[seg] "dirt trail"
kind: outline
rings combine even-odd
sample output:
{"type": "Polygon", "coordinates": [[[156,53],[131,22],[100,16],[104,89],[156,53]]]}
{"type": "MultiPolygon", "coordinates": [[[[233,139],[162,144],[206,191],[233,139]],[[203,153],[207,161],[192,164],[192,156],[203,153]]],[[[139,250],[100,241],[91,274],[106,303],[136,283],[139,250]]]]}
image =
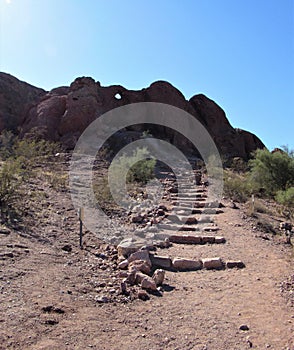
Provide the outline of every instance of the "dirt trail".
{"type": "Polygon", "coordinates": [[[78,225],[74,216],[69,214],[71,206],[68,194],[52,192],[48,199],[52,212],[69,217],[67,221],[58,220],[58,224],[48,221],[33,228],[37,239],[22,237],[17,231],[0,235],[1,254],[12,252],[13,256],[2,257],[1,268],[0,349],[89,349],[122,350],[139,349],[203,350],[274,349],[279,350],[294,349],[294,310],[280,293],[280,283],[293,273],[293,258],[290,247],[271,240],[261,239],[259,230],[253,230],[249,222],[244,219],[242,210],[224,208],[224,213],[215,216],[215,221],[220,229],[219,234],[226,238],[226,244],[186,245],[175,245],[158,253],[162,255],[177,256],[188,258],[220,257],[225,260],[240,259],[247,265],[244,269],[206,270],[187,272],[167,272],[163,297],[153,296],[147,301],[136,300],[128,303],[95,303],[97,291],[106,287],[100,283],[106,278],[115,280],[115,271],[97,267],[98,258],[86,250],[80,251],[77,244],[78,225]],[[70,253],[60,248],[69,243],[73,249],[70,253]],[[247,325],[250,330],[244,331],[239,329],[241,325],[247,325]],[[39,238],[47,236],[48,241],[39,238]]]}

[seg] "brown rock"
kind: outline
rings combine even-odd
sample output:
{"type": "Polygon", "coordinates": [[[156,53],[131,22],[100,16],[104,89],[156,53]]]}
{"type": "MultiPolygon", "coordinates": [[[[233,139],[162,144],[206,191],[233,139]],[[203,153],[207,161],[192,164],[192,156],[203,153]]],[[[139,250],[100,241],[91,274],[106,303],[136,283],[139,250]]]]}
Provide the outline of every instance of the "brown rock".
{"type": "Polygon", "coordinates": [[[148,276],[144,273],[140,271],[137,271],[135,274],[135,283],[137,284],[141,284],[142,280],[148,276]]]}
{"type": "Polygon", "coordinates": [[[165,271],[161,269],[156,269],[152,277],[155,282],[156,286],[158,286],[162,285],[165,277],[165,271]]]}
{"type": "Polygon", "coordinates": [[[202,238],[201,236],[185,235],[171,235],[169,238],[170,242],[174,243],[183,244],[201,244],[202,242],[202,238]]]}
{"type": "Polygon", "coordinates": [[[142,245],[143,247],[145,243],[143,242],[137,241],[132,238],[127,238],[122,241],[121,241],[117,247],[119,257],[120,256],[127,257],[131,255],[133,253],[141,249],[142,245]]]}
{"type": "Polygon", "coordinates": [[[147,276],[141,281],[141,287],[144,289],[152,291],[157,291],[157,287],[155,282],[151,277],[147,276]]]}
{"type": "Polygon", "coordinates": [[[240,260],[236,260],[238,261],[227,261],[226,263],[226,267],[229,268],[244,268],[245,266],[245,264],[240,260]]]}
{"type": "Polygon", "coordinates": [[[135,260],[130,263],[129,262],[128,270],[131,271],[140,271],[146,274],[150,274],[151,270],[151,265],[149,265],[146,261],[140,260],[135,260]]]}
{"type": "Polygon", "coordinates": [[[160,256],[152,254],[150,254],[150,258],[152,265],[153,265],[159,268],[168,269],[172,267],[172,260],[167,256],[160,256]]]}
{"type": "Polygon", "coordinates": [[[139,290],[137,296],[138,294],[138,298],[144,301],[146,301],[150,299],[150,298],[147,292],[143,290],[139,290]]]}
{"type": "Polygon", "coordinates": [[[141,250],[131,254],[128,259],[127,259],[129,263],[130,263],[136,260],[141,260],[145,261],[151,268],[151,261],[150,259],[148,250],[141,250]]]}
{"type": "Polygon", "coordinates": [[[211,244],[215,243],[215,236],[202,236],[202,243],[207,244],[205,243],[209,243],[211,244]]]}
{"type": "Polygon", "coordinates": [[[6,73],[0,72],[0,133],[5,129],[9,129],[17,132],[17,129],[22,123],[25,116],[33,105],[37,105],[41,99],[47,92],[42,89],[40,89],[19,80],[11,75],[6,73]]]}
{"type": "Polygon", "coordinates": [[[203,264],[203,268],[210,269],[220,269],[224,266],[222,261],[221,258],[217,257],[215,258],[209,258],[201,259],[203,264]]]}
{"type": "Polygon", "coordinates": [[[126,269],[128,267],[129,263],[127,259],[126,259],[122,261],[118,264],[118,268],[121,269],[126,269]]]}
{"type": "Polygon", "coordinates": [[[174,268],[179,271],[192,270],[197,270],[202,268],[202,262],[199,260],[194,260],[179,258],[175,258],[174,260],[173,258],[172,264],[173,268],[174,268]]]}
{"type": "Polygon", "coordinates": [[[226,243],[226,239],[223,237],[219,236],[215,236],[215,243],[218,244],[226,243]]]}
{"type": "MultiPolygon", "coordinates": [[[[62,87],[54,89],[47,93],[43,90],[29,85],[5,73],[0,74],[0,130],[12,126],[16,131],[19,125],[22,129],[21,135],[32,133],[37,129],[45,138],[62,142],[67,148],[73,148],[80,135],[91,122],[109,110],[124,105],[139,102],[160,102],[175,106],[191,114],[204,125],[215,141],[220,153],[230,158],[235,157],[248,158],[252,150],[265,147],[255,135],[242,130],[233,128],[228,121],[224,112],[216,103],[202,94],[193,96],[188,102],[180,91],[167,82],[163,81],[154,82],[148,87],[139,91],[128,90],[121,86],[117,85],[106,87],[101,86],[99,82],[95,82],[92,78],[86,77],[77,78],[69,87],[62,87]],[[120,98],[115,97],[119,94],[120,98]]],[[[150,132],[156,137],[162,137],[172,142],[177,148],[192,152],[192,146],[188,140],[170,129],[162,126],[150,125],[150,132]]],[[[129,133],[142,133],[145,127],[140,125],[127,128],[129,133]]],[[[199,172],[198,183],[202,180],[199,172]]],[[[126,134],[121,139],[127,141],[126,134]]]]}

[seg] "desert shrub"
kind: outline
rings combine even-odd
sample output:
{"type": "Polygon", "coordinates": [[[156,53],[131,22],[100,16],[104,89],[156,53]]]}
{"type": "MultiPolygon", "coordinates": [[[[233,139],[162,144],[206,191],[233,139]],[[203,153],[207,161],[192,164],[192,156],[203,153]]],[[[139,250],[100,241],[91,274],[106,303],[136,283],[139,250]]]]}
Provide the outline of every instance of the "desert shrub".
{"type": "Polygon", "coordinates": [[[112,164],[114,176],[119,179],[121,175],[122,169],[128,169],[126,181],[129,183],[135,182],[146,183],[154,177],[154,171],[156,163],[156,159],[149,159],[149,151],[145,148],[136,148],[131,156],[124,154],[117,160],[112,164]]]}
{"type": "Polygon", "coordinates": [[[0,168],[0,193],[1,215],[1,219],[7,222],[15,215],[22,212],[23,207],[22,203],[24,198],[24,186],[30,178],[38,175],[39,173],[33,169],[37,159],[44,157],[52,156],[60,148],[57,144],[42,140],[37,141],[26,139],[21,140],[16,137],[10,132],[5,131],[0,134],[0,156],[2,160],[0,168]]]}
{"type": "Polygon", "coordinates": [[[282,205],[294,208],[294,187],[291,187],[284,191],[279,191],[276,193],[276,197],[275,197],[278,203],[282,204],[282,205]]]}
{"type": "Polygon", "coordinates": [[[16,158],[21,158],[27,161],[34,160],[44,157],[49,157],[55,154],[60,151],[60,147],[57,143],[51,142],[45,140],[41,140],[35,141],[37,140],[22,139],[24,140],[16,140],[14,147],[13,156],[16,158]]]}
{"type": "Polygon", "coordinates": [[[24,182],[26,178],[27,174],[24,170],[21,163],[17,160],[9,159],[2,163],[0,170],[0,198],[1,216],[2,220],[6,221],[13,214],[19,211],[20,206],[18,206],[19,200],[22,195],[21,187],[24,182]]]}
{"type": "Polygon", "coordinates": [[[144,130],[142,134],[141,139],[149,138],[153,137],[153,136],[149,129],[145,130],[144,130]]]}
{"type": "Polygon", "coordinates": [[[251,190],[248,184],[247,179],[245,175],[236,174],[235,172],[226,170],[224,174],[224,194],[229,197],[235,201],[240,202],[246,202],[250,196],[251,190]]]}
{"type": "Polygon", "coordinates": [[[232,170],[241,173],[246,173],[244,172],[248,171],[248,163],[243,159],[239,157],[235,157],[230,161],[229,168],[232,170]]]}
{"type": "Polygon", "coordinates": [[[13,153],[16,137],[11,131],[4,130],[0,135],[0,158],[3,160],[5,160],[10,157],[13,153]]]}
{"type": "Polygon", "coordinates": [[[272,153],[265,149],[261,150],[257,150],[255,153],[255,158],[249,161],[250,169],[250,173],[249,180],[255,188],[255,190],[259,190],[263,189],[266,195],[273,197],[278,191],[285,191],[289,187],[294,186],[294,160],[293,156],[289,153],[283,151],[279,152],[272,153]]]}
{"type": "Polygon", "coordinates": [[[114,206],[114,202],[110,191],[107,175],[102,177],[96,177],[93,181],[93,190],[96,198],[99,205],[102,209],[109,208],[114,206]]]}
{"type": "Polygon", "coordinates": [[[155,159],[149,159],[147,160],[143,160],[139,161],[134,165],[131,167],[128,173],[128,177],[127,178],[128,182],[137,182],[146,183],[151,179],[154,177],[154,169],[156,161],[155,159]]]}

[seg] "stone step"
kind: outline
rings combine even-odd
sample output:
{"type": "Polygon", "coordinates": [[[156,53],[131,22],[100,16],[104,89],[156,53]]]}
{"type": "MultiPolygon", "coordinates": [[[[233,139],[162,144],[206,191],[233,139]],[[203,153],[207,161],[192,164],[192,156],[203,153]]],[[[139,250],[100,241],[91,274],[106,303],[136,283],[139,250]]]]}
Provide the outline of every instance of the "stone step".
{"type": "Polygon", "coordinates": [[[200,229],[197,225],[196,227],[191,225],[180,225],[174,224],[162,223],[157,225],[158,228],[164,230],[181,231],[191,231],[195,232],[196,231],[200,231],[200,229]]]}
{"type": "MultiPolygon", "coordinates": [[[[191,207],[191,204],[193,204],[194,208],[206,208],[217,209],[217,208],[214,202],[206,202],[206,198],[200,198],[202,199],[197,199],[197,201],[196,202],[192,201],[188,201],[180,206],[182,207],[187,206],[187,207],[191,207]]],[[[179,201],[173,201],[171,204],[177,206],[175,205],[179,205],[179,201]]],[[[181,202],[183,202],[182,200],[181,202]]]]}
{"type": "Polygon", "coordinates": [[[202,230],[202,231],[209,232],[215,232],[219,230],[219,227],[215,226],[205,226],[207,227],[203,227],[202,230]]]}
{"type": "Polygon", "coordinates": [[[173,200],[171,203],[173,204],[171,205],[179,205],[183,206],[184,205],[191,206],[191,204],[195,207],[197,207],[197,203],[199,203],[200,207],[199,205],[200,208],[202,204],[202,207],[207,206],[206,202],[207,198],[201,197],[203,198],[196,198],[196,200],[191,198],[177,198],[177,200],[173,200]]]}
{"type": "Polygon", "coordinates": [[[197,219],[193,216],[183,216],[171,214],[171,215],[168,216],[169,221],[177,223],[185,223],[189,225],[196,224],[197,224],[197,219]]]}
{"type": "Polygon", "coordinates": [[[176,209],[174,213],[177,215],[185,215],[185,213],[198,214],[209,214],[211,215],[223,213],[223,211],[219,209],[209,208],[193,208],[192,210],[192,206],[183,206],[176,208],[176,209]]]}
{"type": "Polygon", "coordinates": [[[169,235],[169,240],[171,243],[184,244],[204,244],[208,243],[213,244],[222,244],[226,242],[225,238],[220,236],[202,235],[171,235],[170,237],[169,235]]]}
{"type": "Polygon", "coordinates": [[[190,207],[178,207],[176,211],[171,214],[180,215],[186,215],[186,213],[193,214],[202,214],[203,210],[198,208],[193,208],[193,209],[190,207]]]}
{"type": "MultiPolygon", "coordinates": [[[[197,189],[195,189],[190,187],[188,188],[183,188],[184,191],[180,191],[182,192],[181,194],[186,196],[187,197],[198,196],[196,195],[201,196],[205,193],[201,191],[200,191],[197,189]]],[[[172,196],[176,196],[178,195],[172,194],[172,196]]]]}

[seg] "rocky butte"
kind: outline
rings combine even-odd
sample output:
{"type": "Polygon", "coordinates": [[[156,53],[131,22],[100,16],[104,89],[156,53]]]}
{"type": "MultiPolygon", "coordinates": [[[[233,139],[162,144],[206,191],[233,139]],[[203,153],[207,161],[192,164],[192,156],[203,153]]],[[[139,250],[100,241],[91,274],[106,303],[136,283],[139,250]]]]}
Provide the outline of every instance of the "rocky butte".
{"type": "MultiPolygon", "coordinates": [[[[68,149],[73,148],[80,135],[91,122],[109,110],[127,104],[139,102],[159,102],[169,104],[187,111],[203,124],[214,140],[221,154],[227,158],[237,157],[248,158],[251,152],[264,146],[260,139],[250,132],[234,128],[230,124],[223,110],[213,101],[202,94],[195,95],[190,100],[186,100],[182,93],[168,82],[162,81],[156,81],[148,87],[141,90],[129,90],[119,85],[105,87],[90,77],[81,77],[76,79],[68,86],[57,87],[48,92],[23,82],[8,74],[0,72],[0,131],[10,129],[22,136],[36,134],[49,140],[61,142],[68,149]]],[[[183,141],[183,136],[166,127],[151,126],[147,127],[154,136],[168,140],[177,146],[180,145],[187,149],[192,148],[187,139],[183,141]]],[[[131,130],[142,131],[146,130],[146,124],[127,128],[131,130]]]]}

